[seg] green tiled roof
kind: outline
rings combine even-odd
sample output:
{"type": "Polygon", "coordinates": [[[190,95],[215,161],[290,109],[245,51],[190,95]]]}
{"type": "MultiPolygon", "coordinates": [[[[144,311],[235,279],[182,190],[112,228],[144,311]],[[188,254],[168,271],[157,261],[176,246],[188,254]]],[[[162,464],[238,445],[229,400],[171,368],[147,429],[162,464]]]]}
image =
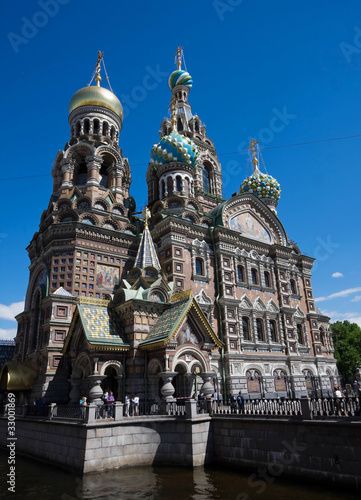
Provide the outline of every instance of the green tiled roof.
{"type": "Polygon", "coordinates": [[[85,334],[88,341],[91,345],[115,346],[123,348],[128,348],[130,345],[124,342],[121,336],[122,332],[122,328],[115,314],[110,314],[107,307],[98,306],[90,304],[79,304],[77,307],[85,334]]]}
{"type": "Polygon", "coordinates": [[[174,331],[177,327],[191,304],[193,299],[192,298],[177,302],[173,304],[162,314],[154,325],[150,329],[147,338],[142,342],[140,342],[140,345],[144,345],[156,343],[163,341],[171,337],[174,331]]]}

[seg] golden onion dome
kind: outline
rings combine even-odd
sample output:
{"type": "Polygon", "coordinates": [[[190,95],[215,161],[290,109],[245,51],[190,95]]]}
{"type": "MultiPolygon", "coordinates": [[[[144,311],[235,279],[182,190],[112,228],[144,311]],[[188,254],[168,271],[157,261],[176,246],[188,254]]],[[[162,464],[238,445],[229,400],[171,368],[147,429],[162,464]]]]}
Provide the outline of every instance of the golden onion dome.
{"type": "Polygon", "coordinates": [[[121,103],[114,93],[107,89],[97,85],[95,86],[89,86],[82,88],[75,93],[72,97],[69,104],[69,116],[73,110],[82,106],[91,105],[95,105],[107,108],[116,113],[118,117],[122,120],[123,116],[123,108],[121,103]]]}

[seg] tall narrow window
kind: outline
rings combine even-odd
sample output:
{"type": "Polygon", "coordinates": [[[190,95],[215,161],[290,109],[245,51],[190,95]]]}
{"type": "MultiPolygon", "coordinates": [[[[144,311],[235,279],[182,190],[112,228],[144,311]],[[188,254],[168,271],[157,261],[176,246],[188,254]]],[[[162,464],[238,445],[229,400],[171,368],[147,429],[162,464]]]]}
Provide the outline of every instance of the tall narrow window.
{"type": "Polygon", "coordinates": [[[271,285],[270,276],[269,272],[264,272],[264,277],[265,287],[268,287],[268,289],[271,285]]]}
{"type": "Polygon", "coordinates": [[[250,334],[249,323],[249,319],[246,317],[242,317],[242,321],[243,335],[244,340],[250,340],[250,334]]]}
{"type": "Polygon", "coordinates": [[[182,182],[181,177],[177,176],[176,179],[176,188],[178,192],[181,192],[182,190],[182,182]]]}
{"type": "Polygon", "coordinates": [[[203,260],[199,258],[196,258],[196,274],[199,275],[203,276],[204,275],[204,271],[203,260]]]}
{"type": "Polygon", "coordinates": [[[291,293],[292,295],[296,295],[297,293],[296,285],[294,280],[292,278],[290,281],[290,285],[291,293]]]}
{"type": "Polygon", "coordinates": [[[302,345],[304,344],[304,342],[303,329],[301,324],[297,324],[297,335],[298,343],[302,345]]]}
{"type": "Polygon", "coordinates": [[[251,271],[251,276],[252,284],[258,284],[258,274],[256,269],[252,268],[251,271]]]}
{"type": "Polygon", "coordinates": [[[238,266],[237,269],[238,281],[244,282],[245,281],[244,278],[244,270],[243,266],[238,266]]]}
{"type": "Polygon", "coordinates": [[[269,326],[270,330],[270,339],[272,342],[276,342],[277,340],[277,332],[276,323],[274,320],[270,320],[269,326]]]}
{"type": "Polygon", "coordinates": [[[177,127],[178,131],[183,131],[183,126],[182,122],[180,118],[178,118],[177,123],[177,127]]]}
{"type": "Polygon", "coordinates": [[[203,183],[203,191],[207,193],[209,193],[211,192],[210,183],[210,179],[209,172],[206,167],[203,167],[202,171],[203,183]]]}
{"type": "Polygon", "coordinates": [[[257,318],[256,320],[256,324],[257,334],[258,341],[263,341],[264,339],[264,335],[263,322],[261,319],[257,318]]]}

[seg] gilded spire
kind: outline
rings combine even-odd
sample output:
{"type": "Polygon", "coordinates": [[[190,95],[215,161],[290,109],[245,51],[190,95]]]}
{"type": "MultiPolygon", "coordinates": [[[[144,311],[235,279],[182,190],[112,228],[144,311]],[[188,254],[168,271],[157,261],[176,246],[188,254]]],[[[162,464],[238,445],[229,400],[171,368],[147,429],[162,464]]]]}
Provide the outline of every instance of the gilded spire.
{"type": "Polygon", "coordinates": [[[254,167],[254,171],[258,170],[258,165],[257,148],[258,150],[257,146],[259,143],[259,141],[254,141],[256,140],[252,138],[250,145],[247,149],[251,152],[252,156],[252,162],[254,167]]]}
{"type": "Polygon", "coordinates": [[[179,46],[175,55],[175,56],[177,60],[177,69],[180,70],[181,68],[181,61],[183,53],[183,47],[181,47],[179,46]]]}
{"type": "Polygon", "coordinates": [[[173,93],[171,100],[171,102],[169,108],[171,108],[171,122],[172,132],[177,131],[177,127],[176,108],[176,101],[175,96],[173,93]]]}
{"type": "Polygon", "coordinates": [[[97,63],[95,67],[95,69],[96,77],[95,75],[96,86],[100,87],[100,82],[102,78],[101,78],[100,74],[101,68],[101,62],[103,58],[104,54],[104,52],[98,51],[98,54],[97,63]]]}
{"type": "Polygon", "coordinates": [[[148,227],[148,221],[151,217],[151,213],[148,207],[145,207],[144,212],[144,223],[145,227],[148,227]]]}

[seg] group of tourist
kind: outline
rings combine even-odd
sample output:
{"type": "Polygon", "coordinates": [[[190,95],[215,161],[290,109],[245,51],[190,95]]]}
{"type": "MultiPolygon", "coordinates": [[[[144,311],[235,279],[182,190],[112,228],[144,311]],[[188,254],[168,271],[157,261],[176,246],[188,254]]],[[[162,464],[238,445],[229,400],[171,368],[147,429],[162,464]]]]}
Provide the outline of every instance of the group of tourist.
{"type": "MultiPolygon", "coordinates": [[[[133,398],[131,398],[131,393],[126,393],[124,407],[125,408],[124,415],[128,417],[130,416],[130,408],[132,403],[133,412],[133,416],[139,416],[139,406],[140,400],[138,395],[136,392],[133,398]]],[[[102,399],[104,403],[104,412],[108,418],[114,418],[114,411],[115,399],[114,395],[112,391],[107,391],[103,394],[102,399]]],[[[82,416],[86,415],[85,414],[85,408],[88,406],[87,397],[83,396],[79,402],[80,407],[82,416]]]]}

